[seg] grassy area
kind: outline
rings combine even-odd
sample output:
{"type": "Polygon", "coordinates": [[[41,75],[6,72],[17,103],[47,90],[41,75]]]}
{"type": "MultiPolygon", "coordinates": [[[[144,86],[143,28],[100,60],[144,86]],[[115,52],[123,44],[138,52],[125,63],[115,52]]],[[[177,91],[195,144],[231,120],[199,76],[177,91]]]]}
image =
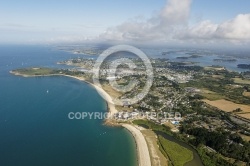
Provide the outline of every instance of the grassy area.
{"type": "Polygon", "coordinates": [[[166,158],[161,152],[158,145],[158,140],[154,132],[150,130],[141,130],[142,134],[144,135],[148,145],[149,149],[150,155],[152,166],[168,166],[168,159],[166,159],[166,158]]]}
{"type": "MultiPolygon", "coordinates": [[[[216,77],[212,77],[211,73],[206,73],[206,75],[200,76],[195,77],[195,79],[181,85],[182,88],[189,87],[194,87],[202,90],[202,91],[201,95],[205,98],[210,100],[214,100],[225,99],[232,101],[239,104],[250,104],[250,99],[247,93],[243,94],[247,87],[243,86],[236,85],[235,82],[236,81],[243,83],[249,83],[250,85],[250,80],[243,80],[240,78],[234,78],[238,75],[235,73],[224,71],[216,71],[216,77]]],[[[215,74],[212,75],[215,76],[215,74]]]]}
{"type": "Polygon", "coordinates": [[[250,97],[250,92],[244,91],[243,94],[243,96],[248,97],[250,97]]]}
{"type": "Polygon", "coordinates": [[[223,99],[221,100],[217,100],[213,101],[207,100],[206,99],[204,100],[203,101],[212,106],[219,108],[219,109],[224,111],[226,112],[230,112],[237,109],[238,108],[239,108],[243,111],[239,113],[246,113],[250,112],[250,105],[239,104],[229,101],[223,99]]]}
{"type": "Polygon", "coordinates": [[[208,94],[206,93],[214,94],[216,93],[207,89],[201,89],[202,94],[203,93],[205,93],[208,94]]]}
{"type": "Polygon", "coordinates": [[[219,154],[212,152],[211,152],[203,146],[199,146],[197,149],[200,156],[204,165],[205,166],[219,166],[217,165],[224,166],[232,166],[235,164],[233,164],[228,160],[230,159],[227,159],[223,156],[219,154]]]}
{"type": "Polygon", "coordinates": [[[114,89],[108,84],[103,84],[102,87],[108,94],[114,98],[118,98],[123,95],[122,94],[122,93],[118,91],[117,91],[114,89]]]}
{"type": "Polygon", "coordinates": [[[202,93],[201,95],[207,99],[212,101],[221,99],[225,98],[223,96],[217,93],[202,93]]]}
{"type": "Polygon", "coordinates": [[[25,69],[21,69],[13,70],[13,72],[24,75],[32,76],[35,75],[46,75],[55,74],[59,74],[59,70],[52,69],[48,68],[23,68],[25,69]]]}
{"type": "Polygon", "coordinates": [[[213,78],[216,78],[221,79],[226,78],[222,75],[212,75],[213,78]]]}
{"type": "Polygon", "coordinates": [[[189,150],[181,146],[176,143],[173,142],[166,139],[161,136],[159,136],[159,142],[162,147],[162,149],[165,153],[169,157],[171,161],[174,166],[182,166],[189,161],[191,161],[193,159],[193,155],[192,151],[189,150]]]}
{"type": "MultiPolygon", "coordinates": [[[[115,107],[118,111],[122,111],[126,110],[128,112],[132,112],[133,110],[133,108],[125,107],[119,105],[115,105],[115,107]]],[[[111,96],[111,95],[110,94],[110,96],[111,96]]],[[[112,95],[112,97],[113,97],[113,96],[112,95]]]]}
{"type": "Polygon", "coordinates": [[[233,78],[234,82],[234,83],[241,84],[249,84],[250,86],[250,80],[246,79],[238,78],[233,78]]]}
{"type": "Polygon", "coordinates": [[[154,130],[152,131],[157,131],[165,133],[169,135],[173,135],[172,134],[170,130],[170,127],[164,125],[160,125],[156,124],[153,122],[146,120],[134,120],[133,123],[140,126],[144,127],[146,126],[148,128],[154,130]]]}
{"type": "Polygon", "coordinates": [[[11,72],[16,75],[29,76],[44,76],[53,75],[57,75],[61,74],[62,75],[66,75],[75,76],[83,78],[88,81],[90,81],[92,80],[89,80],[89,76],[85,74],[85,73],[81,71],[77,71],[66,69],[60,69],[42,68],[24,68],[20,69],[12,70],[11,72]]]}
{"type": "Polygon", "coordinates": [[[217,100],[225,98],[221,95],[217,93],[204,88],[205,89],[201,89],[201,94],[200,95],[209,100],[217,100]]]}

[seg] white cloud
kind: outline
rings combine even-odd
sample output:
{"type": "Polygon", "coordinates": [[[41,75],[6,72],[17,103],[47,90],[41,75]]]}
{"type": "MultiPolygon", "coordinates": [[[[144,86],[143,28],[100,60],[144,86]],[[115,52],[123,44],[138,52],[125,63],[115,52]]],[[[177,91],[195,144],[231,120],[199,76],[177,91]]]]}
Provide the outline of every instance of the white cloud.
{"type": "Polygon", "coordinates": [[[160,25],[163,26],[173,25],[182,24],[188,20],[189,16],[190,6],[191,4],[191,0],[169,0],[165,7],[163,9],[158,17],[159,20],[160,18],[160,25]]]}
{"type": "Polygon", "coordinates": [[[170,39],[174,31],[180,27],[185,25],[188,22],[191,0],[169,0],[165,7],[157,14],[146,20],[139,20],[137,19],[128,21],[122,24],[112,28],[107,29],[104,33],[100,34],[99,38],[109,40],[123,40],[127,41],[130,40],[134,41],[137,40],[141,41],[150,40],[156,40],[160,41],[170,39]]]}
{"type": "Polygon", "coordinates": [[[179,39],[205,39],[203,40],[209,39],[213,36],[218,26],[217,24],[213,24],[211,21],[207,20],[205,21],[203,21],[192,27],[185,28],[180,30],[180,31],[175,34],[175,37],[179,39]]]}
{"type": "Polygon", "coordinates": [[[237,40],[250,40],[250,14],[239,14],[233,19],[220,24],[216,30],[215,35],[220,38],[230,39],[237,40]]]}
{"type": "Polygon", "coordinates": [[[250,41],[250,14],[240,14],[231,20],[225,21],[219,24],[216,24],[209,20],[204,20],[200,22],[195,25],[189,26],[189,16],[191,4],[191,0],[168,0],[166,6],[160,11],[156,14],[150,18],[145,20],[137,19],[133,19],[115,27],[109,28],[103,33],[99,35],[99,39],[103,40],[124,41],[135,41],[146,42],[150,41],[167,42],[180,42],[182,43],[189,40],[195,43],[203,42],[206,43],[228,42],[237,43],[245,43],[250,41]]]}
{"type": "Polygon", "coordinates": [[[248,42],[250,41],[250,14],[239,14],[234,18],[230,20],[224,22],[220,24],[215,24],[208,20],[200,22],[199,24],[193,26],[176,33],[175,37],[178,39],[185,40],[190,40],[198,42],[202,40],[202,41],[209,42],[223,41],[224,42],[243,43],[248,42]]]}

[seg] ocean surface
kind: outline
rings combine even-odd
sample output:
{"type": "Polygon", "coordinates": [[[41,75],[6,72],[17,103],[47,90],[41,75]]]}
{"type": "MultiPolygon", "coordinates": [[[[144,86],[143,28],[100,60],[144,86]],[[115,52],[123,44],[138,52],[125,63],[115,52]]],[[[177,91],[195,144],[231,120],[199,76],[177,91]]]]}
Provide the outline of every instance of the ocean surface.
{"type": "Polygon", "coordinates": [[[238,56],[236,57],[231,54],[225,53],[216,53],[216,51],[201,51],[198,49],[200,51],[190,49],[186,50],[178,49],[156,49],[144,48],[143,50],[149,57],[156,58],[163,58],[167,59],[172,62],[194,62],[194,65],[202,66],[204,66],[202,67],[215,65],[216,66],[222,66],[226,68],[227,70],[239,72],[250,71],[249,69],[242,69],[237,67],[238,64],[250,64],[250,54],[246,59],[246,55],[245,58],[243,53],[241,57],[241,53],[237,51],[233,51],[235,54],[236,52],[238,56]],[[178,57],[187,57],[191,56],[187,53],[192,53],[197,54],[201,57],[196,58],[180,59],[176,58],[178,57]],[[237,60],[232,62],[218,61],[214,61],[214,59],[234,59],[237,60]],[[172,52],[162,56],[162,52],[170,52],[168,51],[172,52]]]}
{"type": "Polygon", "coordinates": [[[26,78],[9,74],[10,70],[18,68],[31,67],[45,67],[60,68],[68,66],[57,65],[56,62],[78,56],[49,47],[39,46],[7,46],[2,45],[0,48],[0,166],[80,166],[132,166],[137,165],[136,152],[136,146],[132,136],[128,131],[122,128],[118,128],[108,127],[103,125],[103,120],[84,119],[76,120],[71,120],[67,117],[69,112],[107,112],[107,107],[105,102],[99,95],[90,85],[74,79],[61,76],[46,77],[26,78]]]}

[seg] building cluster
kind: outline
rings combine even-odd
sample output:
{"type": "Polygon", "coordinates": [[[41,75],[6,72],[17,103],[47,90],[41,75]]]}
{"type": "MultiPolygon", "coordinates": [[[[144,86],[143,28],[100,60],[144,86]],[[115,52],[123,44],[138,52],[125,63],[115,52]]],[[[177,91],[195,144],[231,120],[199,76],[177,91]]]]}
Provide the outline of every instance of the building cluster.
{"type": "Polygon", "coordinates": [[[163,76],[167,78],[168,80],[179,83],[185,83],[191,80],[192,80],[193,76],[193,73],[189,72],[190,73],[180,73],[176,71],[166,68],[155,68],[155,73],[157,73],[157,76],[163,76]]]}

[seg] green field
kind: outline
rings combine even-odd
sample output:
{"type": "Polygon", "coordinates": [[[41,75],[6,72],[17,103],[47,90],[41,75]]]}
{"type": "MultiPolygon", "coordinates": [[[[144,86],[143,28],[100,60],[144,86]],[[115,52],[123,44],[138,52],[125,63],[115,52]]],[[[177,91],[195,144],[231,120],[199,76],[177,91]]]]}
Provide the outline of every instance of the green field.
{"type": "Polygon", "coordinates": [[[59,70],[52,69],[48,68],[23,68],[25,69],[20,69],[14,70],[12,71],[23,75],[33,76],[38,75],[48,75],[55,74],[59,74],[59,70]]]}
{"type": "Polygon", "coordinates": [[[60,69],[44,68],[24,68],[20,69],[13,70],[10,72],[17,75],[30,76],[41,76],[58,75],[62,75],[79,76],[86,76],[86,77],[86,81],[88,77],[85,74],[84,72],[80,71],[65,69],[60,69]]]}
{"type": "Polygon", "coordinates": [[[168,126],[155,124],[156,123],[146,120],[134,120],[133,123],[134,124],[144,127],[148,127],[147,128],[152,130],[155,131],[161,132],[169,135],[173,135],[172,134],[169,127],[168,126]]]}
{"type": "Polygon", "coordinates": [[[225,98],[221,95],[217,93],[202,93],[201,95],[207,99],[212,101],[217,100],[223,99],[225,98]]]}
{"type": "Polygon", "coordinates": [[[234,83],[241,84],[250,84],[250,80],[246,79],[238,78],[233,78],[234,82],[234,83]]]}
{"type": "Polygon", "coordinates": [[[161,136],[159,136],[159,142],[161,145],[162,149],[164,152],[164,154],[168,154],[167,155],[171,161],[173,165],[174,166],[182,166],[186,163],[192,160],[193,159],[193,155],[192,151],[189,150],[184,147],[181,146],[176,143],[173,142],[168,140],[161,136]]]}

